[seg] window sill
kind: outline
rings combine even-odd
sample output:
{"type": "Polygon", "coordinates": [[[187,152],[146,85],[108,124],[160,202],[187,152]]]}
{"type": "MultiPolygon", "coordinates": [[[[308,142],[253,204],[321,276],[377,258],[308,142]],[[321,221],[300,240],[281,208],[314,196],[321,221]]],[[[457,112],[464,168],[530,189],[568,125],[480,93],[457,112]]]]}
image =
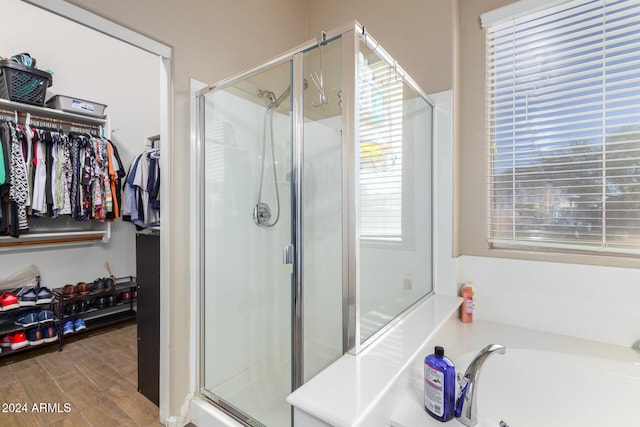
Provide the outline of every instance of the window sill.
{"type": "Polygon", "coordinates": [[[512,259],[528,261],[555,262],[559,263],[585,265],[627,268],[637,268],[638,255],[604,253],[600,254],[590,253],[571,253],[554,250],[547,250],[543,251],[539,250],[506,248],[487,248],[483,253],[465,253],[462,255],[479,256],[497,258],[512,259]]]}

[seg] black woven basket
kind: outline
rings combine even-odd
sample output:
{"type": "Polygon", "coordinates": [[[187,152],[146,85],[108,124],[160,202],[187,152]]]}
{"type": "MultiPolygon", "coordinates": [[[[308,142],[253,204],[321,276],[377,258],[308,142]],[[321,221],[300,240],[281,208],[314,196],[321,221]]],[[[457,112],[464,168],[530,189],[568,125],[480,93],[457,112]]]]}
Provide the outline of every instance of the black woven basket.
{"type": "Polygon", "coordinates": [[[52,85],[52,76],[50,73],[20,64],[15,62],[2,60],[0,63],[0,98],[6,99],[17,102],[40,106],[44,106],[47,88],[52,85]]]}

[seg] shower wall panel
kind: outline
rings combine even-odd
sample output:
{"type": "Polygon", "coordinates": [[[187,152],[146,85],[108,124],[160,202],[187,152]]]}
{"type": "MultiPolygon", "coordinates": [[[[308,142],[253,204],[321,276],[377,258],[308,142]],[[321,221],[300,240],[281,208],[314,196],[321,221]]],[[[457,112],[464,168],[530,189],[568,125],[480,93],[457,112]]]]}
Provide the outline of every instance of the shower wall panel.
{"type": "Polygon", "coordinates": [[[342,197],[340,116],[321,120],[305,122],[304,143],[304,255],[305,259],[304,278],[305,289],[304,302],[305,313],[304,322],[305,346],[305,380],[309,379],[342,355],[342,197]]]}

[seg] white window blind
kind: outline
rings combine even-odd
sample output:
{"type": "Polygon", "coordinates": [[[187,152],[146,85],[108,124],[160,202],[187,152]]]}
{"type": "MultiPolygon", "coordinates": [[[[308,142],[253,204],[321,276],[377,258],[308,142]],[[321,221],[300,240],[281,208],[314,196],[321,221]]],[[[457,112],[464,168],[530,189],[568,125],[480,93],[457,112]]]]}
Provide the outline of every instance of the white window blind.
{"type": "Polygon", "coordinates": [[[360,233],[362,238],[399,242],[402,238],[402,140],[403,112],[402,107],[403,81],[395,79],[387,64],[380,60],[370,64],[361,54],[360,59],[360,173],[360,233]]]}
{"type": "Polygon", "coordinates": [[[494,247],[533,247],[622,252],[640,250],[640,2],[627,0],[607,1],[581,1],[570,2],[490,27],[487,32],[488,66],[489,212],[489,242],[494,247]]]}

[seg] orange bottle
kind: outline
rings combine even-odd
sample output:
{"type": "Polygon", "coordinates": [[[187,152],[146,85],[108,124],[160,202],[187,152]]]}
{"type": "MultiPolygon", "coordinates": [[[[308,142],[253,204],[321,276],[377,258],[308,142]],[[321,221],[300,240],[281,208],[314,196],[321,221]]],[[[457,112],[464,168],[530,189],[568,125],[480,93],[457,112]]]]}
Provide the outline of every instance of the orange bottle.
{"type": "Polygon", "coordinates": [[[464,299],[462,303],[461,310],[461,321],[464,323],[472,323],[473,319],[474,299],[473,282],[468,281],[464,283],[461,289],[461,295],[464,299]]]}

